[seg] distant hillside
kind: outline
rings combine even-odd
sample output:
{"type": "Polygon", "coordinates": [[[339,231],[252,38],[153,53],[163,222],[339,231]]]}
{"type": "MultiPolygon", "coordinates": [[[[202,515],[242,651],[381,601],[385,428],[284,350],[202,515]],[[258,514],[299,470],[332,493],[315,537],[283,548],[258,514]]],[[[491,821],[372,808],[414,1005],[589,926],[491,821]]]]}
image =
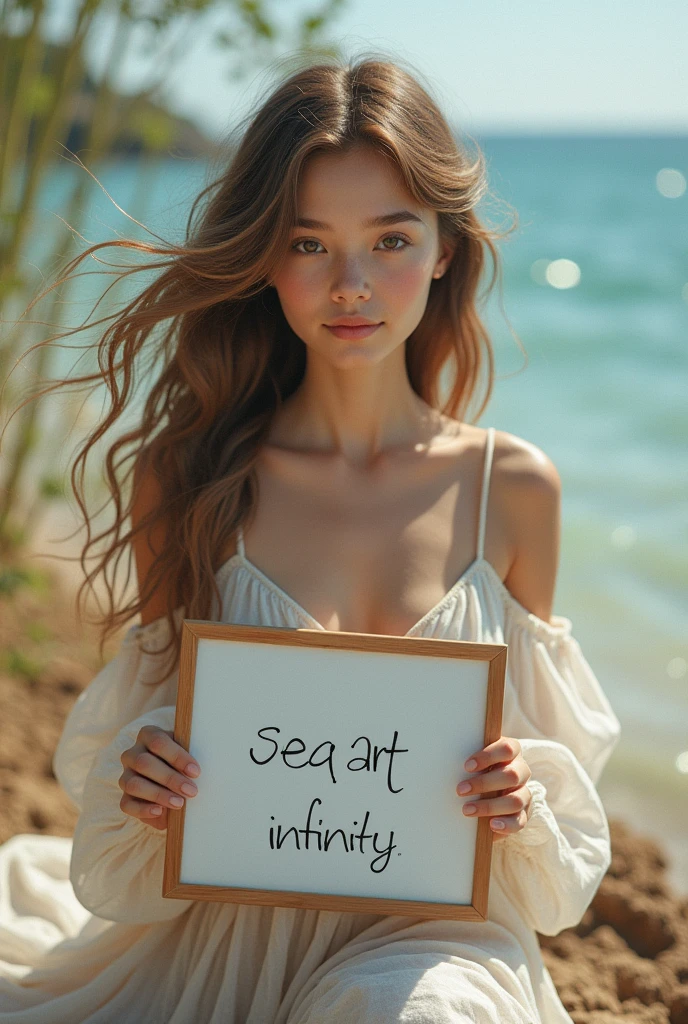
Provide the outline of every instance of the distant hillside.
{"type": "MultiPolygon", "coordinates": [[[[178,117],[158,105],[148,101],[134,100],[120,96],[116,102],[117,120],[122,126],[109,150],[110,154],[135,157],[152,148],[157,152],[167,153],[185,157],[208,157],[214,155],[218,145],[202,133],[192,121],[178,117]]],[[[93,93],[85,82],[75,100],[72,120],[65,141],[67,148],[76,154],[84,146],[93,106],[93,93]]]]}
{"type": "MultiPolygon", "coordinates": [[[[217,153],[217,143],[202,133],[196,125],[189,120],[175,116],[161,104],[146,100],[115,93],[112,97],[111,117],[116,128],[113,144],[107,150],[108,154],[136,157],[146,152],[187,157],[208,157],[217,153]]],[[[61,141],[69,150],[77,154],[86,147],[88,128],[93,116],[97,86],[81,60],[77,79],[80,84],[70,97],[68,126],[61,141]]],[[[39,65],[30,86],[29,110],[33,106],[38,112],[43,107],[65,58],[66,47],[44,42],[39,65]]],[[[0,116],[4,116],[8,103],[13,96],[24,49],[24,38],[15,37],[9,41],[9,58],[4,76],[2,101],[0,116]]],[[[29,150],[35,138],[36,116],[31,121],[28,138],[29,150]]]]}

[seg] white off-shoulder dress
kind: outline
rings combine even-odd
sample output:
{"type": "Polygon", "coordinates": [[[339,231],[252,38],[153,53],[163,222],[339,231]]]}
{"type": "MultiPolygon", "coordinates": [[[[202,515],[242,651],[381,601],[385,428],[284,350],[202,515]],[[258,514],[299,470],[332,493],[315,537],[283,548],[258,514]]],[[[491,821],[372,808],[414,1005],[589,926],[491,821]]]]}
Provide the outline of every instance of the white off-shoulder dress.
{"type": "MultiPolygon", "coordinates": [[[[120,757],[146,722],[173,729],[177,671],[158,687],[149,685],[159,667],[151,652],[165,645],[168,627],[164,618],[128,629],[116,654],[79,697],[69,716],[54,757],[54,772],[81,812],[73,839],[29,834],[15,836],[0,847],[0,1022],[44,1024],[388,1024],[392,1022],[472,1022],[476,1024],[555,1024],[571,1022],[542,960],[536,932],[551,936],[580,922],[610,863],[610,830],[595,784],[619,738],[620,723],[572,633],[571,619],[555,614],[549,623],[526,610],[510,593],[482,552],[495,429],[487,433],[476,558],[460,580],[406,635],[509,644],[502,733],[519,738],[531,772],[532,816],[523,830],[494,842],[487,921],[480,923],[166,899],[161,896],[165,834],[120,811],[120,757]]],[[[223,601],[216,620],[235,623],[323,629],[304,609],[246,558],[241,535],[237,552],[216,573],[223,601]]]]}

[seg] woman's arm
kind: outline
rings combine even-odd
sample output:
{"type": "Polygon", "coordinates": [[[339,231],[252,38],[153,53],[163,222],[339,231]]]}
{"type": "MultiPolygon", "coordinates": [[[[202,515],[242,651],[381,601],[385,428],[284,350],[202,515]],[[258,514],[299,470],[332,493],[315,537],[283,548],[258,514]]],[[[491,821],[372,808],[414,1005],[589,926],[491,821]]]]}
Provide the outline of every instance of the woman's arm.
{"type": "Polygon", "coordinates": [[[128,923],[148,923],[174,918],[187,910],[193,901],[168,898],[161,896],[167,832],[156,829],[123,812],[120,806],[122,795],[118,780],[122,772],[121,754],[135,744],[140,728],[148,723],[163,729],[174,729],[175,706],[163,706],[144,714],[120,730],[114,739],[97,754],[85,783],[82,808],[74,833],[70,877],[76,896],[85,908],[101,918],[128,923]]]}
{"type": "MultiPolygon", "coordinates": [[[[165,687],[168,702],[160,706],[150,706],[164,692],[147,684],[144,677],[152,663],[152,655],[141,655],[133,632],[147,633],[158,622],[161,643],[169,638],[164,590],[160,587],[143,603],[141,629],[130,631],[123,645],[132,662],[115,659],[111,665],[115,693],[110,702],[118,713],[120,729],[92,756],[80,801],[80,814],[74,836],[70,876],[77,898],[90,912],[107,919],[138,924],[172,918],[184,912],[192,902],[161,897],[166,830],[159,830],[124,812],[121,807],[123,792],[118,783],[123,771],[121,754],[135,744],[140,728],[148,723],[170,731],[174,728],[175,706],[169,702],[175,696],[177,671],[165,687]],[[130,720],[121,717],[128,706],[134,709],[130,720]],[[123,708],[121,694],[130,692],[130,697],[123,708]],[[149,707],[141,709],[144,696],[149,707]],[[125,679],[120,669],[132,676],[125,679]],[[114,695],[119,698],[115,708],[114,695]]],[[[134,473],[134,498],[131,517],[134,530],[161,506],[162,496],[157,480],[143,458],[137,462],[134,473]]],[[[164,519],[151,528],[143,527],[132,539],[140,592],[144,590],[150,567],[165,543],[164,519]]]]}
{"type": "Polygon", "coordinates": [[[523,829],[494,844],[492,852],[494,877],[531,927],[542,934],[551,936],[579,923],[595,894],[611,862],[610,838],[606,813],[593,783],[572,752],[563,744],[548,740],[536,740],[523,737],[520,741],[523,755],[532,773],[528,785],[533,795],[531,818],[523,829]]]}
{"type": "Polygon", "coordinates": [[[505,587],[519,603],[546,623],[552,615],[560,552],[562,486],[558,470],[550,458],[537,446],[507,433],[494,468],[494,489],[497,493],[495,514],[508,532],[513,553],[510,567],[504,581],[505,587]]]}
{"type": "Polygon", "coordinates": [[[595,786],[605,763],[618,741],[621,726],[572,633],[572,623],[563,616],[552,616],[561,530],[561,482],[555,466],[539,448],[508,434],[508,442],[499,461],[498,483],[499,514],[512,532],[514,557],[503,587],[505,611],[505,639],[508,644],[509,721],[502,730],[520,741],[522,755],[532,774],[527,784],[532,794],[530,818],[523,827],[493,844],[494,874],[531,926],[543,934],[552,935],[580,921],[612,860],[607,817],[595,786]]]}

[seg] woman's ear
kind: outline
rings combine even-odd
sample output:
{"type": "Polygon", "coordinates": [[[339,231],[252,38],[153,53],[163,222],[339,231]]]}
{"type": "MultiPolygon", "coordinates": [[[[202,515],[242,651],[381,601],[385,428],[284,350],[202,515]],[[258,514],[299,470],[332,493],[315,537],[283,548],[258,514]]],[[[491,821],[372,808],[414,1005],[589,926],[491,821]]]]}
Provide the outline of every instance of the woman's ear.
{"type": "Polygon", "coordinates": [[[442,277],[446,271],[454,255],[454,251],[447,242],[442,242],[442,248],[441,255],[438,257],[433,274],[433,278],[437,279],[442,277]]]}

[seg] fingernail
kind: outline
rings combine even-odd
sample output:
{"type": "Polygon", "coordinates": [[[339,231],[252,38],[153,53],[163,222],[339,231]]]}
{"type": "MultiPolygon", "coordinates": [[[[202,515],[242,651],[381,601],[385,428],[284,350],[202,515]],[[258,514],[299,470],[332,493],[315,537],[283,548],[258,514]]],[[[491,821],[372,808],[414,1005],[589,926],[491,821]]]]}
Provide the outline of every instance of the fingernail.
{"type": "Polygon", "coordinates": [[[194,764],[189,764],[185,770],[186,774],[191,777],[196,777],[200,774],[200,770],[198,766],[194,764]]]}
{"type": "Polygon", "coordinates": [[[153,806],[150,811],[151,815],[158,815],[162,813],[162,808],[158,806],[153,806]]]}
{"type": "Polygon", "coordinates": [[[465,764],[465,769],[468,771],[473,771],[477,766],[477,762],[473,759],[469,759],[465,764]]]}
{"type": "Polygon", "coordinates": [[[180,786],[183,793],[189,796],[194,796],[197,792],[197,788],[194,784],[190,783],[185,783],[180,786]]]}
{"type": "Polygon", "coordinates": [[[505,827],[505,823],[503,821],[496,819],[492,819],[491,823],[493,828],[499,829],[503,829],[505,827]]]}
{"type": "Polygon", "coordinates": [[[183,798],[176,796],[172,796],[170,799],[170,804],[176,807],[180,807],[183,806],[184,802],[183,798]]]}
{"type": "Polygon", "coordinates": [[[466,804],[463,809],[464,813],[470,815],[476,813],[476,806],[473,804],[466,804]]]}
{"type": "Polygon", "coordinates": [[[464,780],[458,787],[458,793],[463,795],[469,793],[472,787],[470,783],[464,780]]]}

